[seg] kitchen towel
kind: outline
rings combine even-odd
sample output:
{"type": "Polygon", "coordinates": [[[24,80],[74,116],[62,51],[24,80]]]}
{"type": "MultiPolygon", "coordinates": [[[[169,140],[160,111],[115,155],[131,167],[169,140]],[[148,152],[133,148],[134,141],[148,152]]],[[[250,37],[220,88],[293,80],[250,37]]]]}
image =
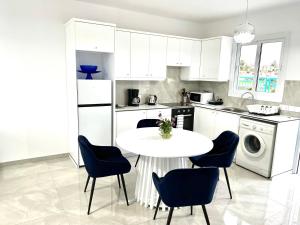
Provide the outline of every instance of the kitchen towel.
{"type": "Polygon", "coordinates": [[[184,115],[177,115],[177,119],[176,128],[180,128],[183,129],[184,119],[184,115]]]}

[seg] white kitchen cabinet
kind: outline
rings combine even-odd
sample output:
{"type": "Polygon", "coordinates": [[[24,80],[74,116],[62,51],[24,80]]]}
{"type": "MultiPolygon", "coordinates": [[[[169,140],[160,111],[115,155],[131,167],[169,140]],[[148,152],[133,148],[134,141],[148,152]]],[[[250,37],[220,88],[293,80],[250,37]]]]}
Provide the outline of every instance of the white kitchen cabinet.
{"type": "Polygon", "coordinates": [[[213,139],[214,139],[219,136],[222,132],[228,130],[238,134],[240,116],[236,114],[219,111],[216,111],[216,114],[214,128],[214,134],[213,139]]]}
{"type": "Polygon", "coordinates": [[[141,119],[147,119],[146,110],[135,110],[133,111],[125,111],[117,112],[116,115],[116,136],[117,136],[121,133],[127,130],[134,129],[136,128],[137,124],[141,119]]]}
{"type": "Polygon", "coordinates": [[[131,33],[131,78],[142,78],[149,77],[149,71],[148,73],[149,65],[149,35],[137,33],[131,33]]]}
{"type": "Polygon", "coordinates": [[[192,49],[193,41],[191,40],[181,39],[180,42],[180,66],[186,67],[191,66],[192,54],[192,49]]]}
{"type": "Polygon", "coordinates": [[[170,66],[179,66],[181,67],[190,66],[192,57],[191,55],[192,51],[192,40],[176,38],[168,38],[167,53],[167,65],[170,66]]]}
{"type": "Polygon", "coordinates": [[[190,67],[185,67],[181,68],[181,72],[180,77],[181,75],[181,80],[199,80],[200,78],[200,73],[201,55],[201,43],[200,39],[199,41],[194,40],[196,41],[192,41],[191,61],[191,63],[190,67]]]}
{"type": "Polygon", "coordinates": [[[212,139],[214,139],[218,137],[223,131],[229,130],[238,134],[240,116],[236,114],[219,111],[218,111],[211,109],[197,107],[195,108],[194,121],[194,131],[198,132],[212,139]]]}
{"type": "MultiPolygon", "coordinates": [[[[143,119],[159,119],[159,115],[162,114],[162,118],[166,118],[171,119],[171,109],[153,109],[151,110],[142,110],[126,111],[122,111],[116,112],[116,138],[121,133],[131,129],[135,129],[137,125],[138,122],[143,119]]],[[[122,149],[123,153],[127,153],[127,152],[123,150],[122,149]]]]}
{"type": "Polygon", "coordinates": [[[232,37],[218,37],[216,38],[202,40],[201,60],[200,73],[200,80],[217,81],[227,81],[229,78],[230,69],[231,65],[232,43],[232,37]]]}
{"type": "Polygon", "coordinates": [[[164,80],[166,77],[167,68],[166,64],[167,56],[167,37],[151,35],[149,37],[149,52],[150,50],[149,57],[149,66],[148,73],[151,79],[160,80],[164,80]]]}
{"type": "Polygon", "coordinates": [[[115,27],[113,26],[99,24],[86,22],[76,22],[75,26],[76,42],[76,50],[88,51],[103,52],[113,53],[114,51],[115,27]]]}
{"type": "Polygon", "coordinates": [[[115,80],[164,80],[166,77],[166,61],[167,41],[167,37],[142,33],[137,33],[124,30],[118,30],[116,33],[116,42],[115,65],[115,80]]]}
{"type": "Polygon", "coordinates": [[[126,131],[127,130],[136,128],[138,122],[142,119],[159,119],[159,115],[162,114],[162,118],[166,118],[171,119],[171,109],[169,108],[167,109],[161,109],[143,110],[123,111],[116,112],[116,136],[122,132],[126,131]]]}
{"type": "Polygon", "coordinates": [[[179,66],[180,50],[180,39],[178,38],[168,38],[167,41],[167,65],[170,66],[179,66]]]}
{"type": "Polygon", "coordinates": [[[214,130],[215,116],[216,112],[217,111],[199,107],[195,107],[194,120],[194,131],[202,134],[212,139],[214,136],[214,130]]]}
{"type": "Polygon", "coordinates": [[[147,110],[146,117],[147,115],[147,119],[171,119],[171,109],[154,109],[152,110],[147,110]]]}
{"type": "Polygon", "coordinates": [[[129,79],[130,77],[130,32],[122,31],[116,31],[115,40],[115,79],[129,79]]]}

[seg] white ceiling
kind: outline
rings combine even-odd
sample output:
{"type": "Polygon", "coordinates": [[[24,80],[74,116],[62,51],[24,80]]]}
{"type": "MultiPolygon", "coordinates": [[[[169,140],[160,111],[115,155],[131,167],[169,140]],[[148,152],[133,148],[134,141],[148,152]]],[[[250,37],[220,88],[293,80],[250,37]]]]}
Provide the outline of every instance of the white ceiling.
{"type": "MultiPolygon", "coordinates": [[[[94,3],[109,6],[130,10],[148,13],[156,15],[189,20],[200,22],[209,21],[225,18],[233,16],[240,15],[245,10],[246,4],[246,0],[79,0],[81,1],[94,3]]],[[[251,16],[251,12],[264,10],[265,9],[269,9],[300,2],[300,0],[249,0],[249,4],[250,18],[251,16]]]]}

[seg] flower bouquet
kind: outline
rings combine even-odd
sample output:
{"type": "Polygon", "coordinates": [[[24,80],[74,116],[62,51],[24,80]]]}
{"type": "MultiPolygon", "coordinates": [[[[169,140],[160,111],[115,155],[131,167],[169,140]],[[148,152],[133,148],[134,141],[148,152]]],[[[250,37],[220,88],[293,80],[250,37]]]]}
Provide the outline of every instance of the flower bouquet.
{"type": "Polygon", "coordinates": [[[174,120],[173,118],[170,120],[166,118],[164,119],[160,119],[159,123],[157,124],[159,124],[159,128],[160,134],[163,139],[167,139],[171,138],[172,134],[172,129],[174,125],[174,120]]]}

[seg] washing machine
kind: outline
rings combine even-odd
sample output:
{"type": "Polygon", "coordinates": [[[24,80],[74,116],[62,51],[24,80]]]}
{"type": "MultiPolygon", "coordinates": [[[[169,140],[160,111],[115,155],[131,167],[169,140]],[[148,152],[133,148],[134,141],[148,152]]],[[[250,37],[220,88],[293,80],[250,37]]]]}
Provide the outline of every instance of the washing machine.
{"type": "Polygon", "coordinates": [[[271,177],[271,173],[273,157],[275,139],[276,135],[276,124],[253,120],[251,119],[241,118],[239,132],[240,140],[236,156],[236,164],[261,175],[268,178],[271,177]]]}

